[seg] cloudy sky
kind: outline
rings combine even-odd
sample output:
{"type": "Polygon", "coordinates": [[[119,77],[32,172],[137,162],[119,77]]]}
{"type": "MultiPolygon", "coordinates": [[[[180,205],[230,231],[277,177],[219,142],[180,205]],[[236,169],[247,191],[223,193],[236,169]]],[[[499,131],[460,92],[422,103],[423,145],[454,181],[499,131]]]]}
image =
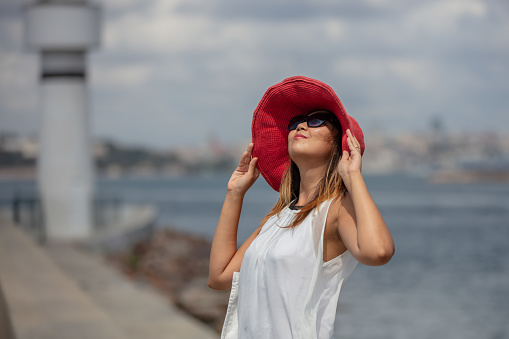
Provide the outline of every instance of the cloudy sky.
{"type": "MultiPolygon", "coordinates": [[[[160,148],[201,144],[213,137],[227,143],[249,140],[252,111],[267,88],[289,76],[304,75],[324,81],[335,89],[349,113],[355,117],[367,134],[375,129],[391,133],[422,131],[428,128],[433,117],[440,116],[446,129],[453,131],[492,130],[509,134],[509,2],[505,0],[386,0],[339,1],[335,0],[257,0],[106,0],[101,3],[104,13],[103,40],[100,48],[89,55],[89,79],[93,135],[128,144],[138,144],[160,148]]],[[[39,57],[24,50],[21,0],[1,0],[0,5],[0,132],[9,131],[27,133],[36,131],[39,119],[37,108],[39,57]]]]}

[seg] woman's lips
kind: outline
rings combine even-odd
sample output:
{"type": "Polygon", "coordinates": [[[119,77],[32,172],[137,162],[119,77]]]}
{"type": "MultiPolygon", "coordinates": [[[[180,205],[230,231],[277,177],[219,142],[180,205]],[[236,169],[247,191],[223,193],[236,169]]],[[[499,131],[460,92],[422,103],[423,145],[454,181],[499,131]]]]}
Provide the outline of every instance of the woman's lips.
{"type": "Polygon", "coordinates": [[[295,139],[306,139],[307,137],[302,134],[296,134],[294,138],[295,139]]]}

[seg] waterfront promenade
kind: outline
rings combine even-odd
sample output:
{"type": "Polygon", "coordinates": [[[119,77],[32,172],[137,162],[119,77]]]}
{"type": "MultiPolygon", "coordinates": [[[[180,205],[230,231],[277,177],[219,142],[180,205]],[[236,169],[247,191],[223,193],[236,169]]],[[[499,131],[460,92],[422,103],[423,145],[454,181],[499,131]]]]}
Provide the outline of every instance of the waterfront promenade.
{"type": "MultiPolygon", "coordinates": [[[[105,262],[102,256],[75,244],[50,244],[42,247],[37,244],[19,228],[14,225],[6,213],[0,211],[0,282],[7,305],[8,317],[0,317],[0,329],[6,326],[5,322],[10,320],[17,339],[94,338],[101,339],[140,338],[211,339],[220,337],[213,330],[184,313],[168,302],[148,284],[140,284],[130,281],[105,262]]],[[[0,301],[0,315],[6,311],[0,301]]]]}

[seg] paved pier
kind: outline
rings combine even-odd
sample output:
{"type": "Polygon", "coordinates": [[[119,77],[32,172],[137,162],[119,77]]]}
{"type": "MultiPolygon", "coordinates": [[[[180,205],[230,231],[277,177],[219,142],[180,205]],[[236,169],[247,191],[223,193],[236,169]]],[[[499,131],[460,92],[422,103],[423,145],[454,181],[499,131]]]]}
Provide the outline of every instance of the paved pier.
{"type": "Polygon", "coordinates": [[[84,338],[111,339],[140,339],[172,338],[179,339],[218,339],[219,335],[203,324],[179,310],[167,301],[147,284],[137,284],[129,280],[107,264],[101,256],[71,244],[52,244],[41,247],[37,244],[19,228],[15,227],[5,213],[0,212],[0,281],[14,331],[17,339],[51,339],[60,338],[79,339],[84,338]]]}

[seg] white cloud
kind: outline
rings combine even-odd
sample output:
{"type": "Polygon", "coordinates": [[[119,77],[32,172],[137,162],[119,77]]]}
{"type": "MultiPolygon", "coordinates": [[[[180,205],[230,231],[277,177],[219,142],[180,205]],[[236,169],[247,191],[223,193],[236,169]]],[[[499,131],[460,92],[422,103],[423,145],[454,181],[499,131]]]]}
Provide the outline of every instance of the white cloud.
{"type": "Polygon", "coordinates": [[[17,53],[0,53],[0,110],[7,112],[25,112],[35,110],[37,101],[38,77],[38,64],[34,55],[21,55],[17,53]]]}
{"type": "Polygon", "coordinates": [[[143,63],[139,64],[121,64],[119,65],[95,64],[92,70],[92,86],[95,86],[107,88],[113,88],[117,90],[129,90],[135,88],[139,88],[145,85],[149,82],[151,76],[152,70],[148,63],[143,63]]]}
{"type": "Polygon", "coordinates": [[[198,17],[185,18],[159,14],[153,16],[143,15],[136,13],[131,13],[117,19],[113,19],[106,29],[106,37],[105,41],[106,47],[114,49],[122,49],[127,52],[140,53],[167,53],[171,54],[179,52],[184,52],[191,47],[197,47],[205,49],[211,42],[207,41],[203,38],[203,34],[208,32],[209,23],[206,19],[198,17]]]}
{"type": "MultiPolygon", "coordinates": [[[[96,133],[153,145],[190,142],[202,139],[212,131],[218,131],[221,139],[231,141],[248,136],[251,114],[266,88],[288,76],[302,74],[326,81],[341,94],[347,105],[364,123],[381,116],[397,117],[393,125],[395,129],[422,125],[430,114],[447,111],[452,119],[459,116],[457,112],[469,112],[470,119],[461,122],[465,128],[478,122],[476,115],[500,129],[502,124],[493,122],[509,104],[507,98],[509,67],[506,61],[509,53],[506,37],[509,32],[508,7],[501,2],[473,0],[422,0],[418,2],[369,0],[354,2],[340,2],[332,0],[311,1],[303,0],[287,2],[264,0],[256,2],[175,0],[104,0],[104,43],[90,58],[93,113],[96,133]],[[193,129],[174,128],[191,115],[199,122],[193,129]],[[232,127],[225,130],[219,121],[229,121],[232,127]]],[[[0,106],[11,112],[29,109],[35,103],[25,99],[37,84],[37,62],[28,67],[23,61],[14,61],[14,55],[35,58],[21,52],[22,35],[20,19],[12,20],[10,28],[0,31],[0,45],[11,45],[10,57],[0,53],[1,69],[10,68],[0,75],[0,106]],[[14,97],[7,108],[3,103],[10,96],[14,97]],[[24,68],[16,76],[14,68],[24,68]]]]}
{"type": "Polygon", "coordinates": [[[337,60],[334,65],[334,69],[337,75],[360,79],[367,83],[379,82],[382,83],[400,81],[402,86],[409,86],[416,90],[428,90],[437,84],[436,69],[430,61],[425,59],[406,57],[396,57],[386,58],[366,57],[346,58],[337,60]]]}
{"type": "Polygon", "coordinates": [[[7,16],[0,16],[0,39],[3,52],[10,51],[14,51],[21,52],[24,46],[22,41],[23,35],[23,26],[21,20],[19,20],[19,17],[7,16]]]}
{"type": "Polygon", "coordinates": [[[441,34],[456,33],[459,28],[460,21],[465,18],[484,19],[487,13],[487,9],[484,2],[477,0],[441,0],[439,1],[432,1],[424,2],[422,6],[415,7],[406,18],[405,25],[410,28],[417,31],[423,31],[435,34],[441,34]]]}
{"type": "Polygon", "coordinates": [[[324,24],[325,31],[330,39],[335,42],[338,42],[345,38],[345,23],[338,20],[327,20],[324,24]]]}

